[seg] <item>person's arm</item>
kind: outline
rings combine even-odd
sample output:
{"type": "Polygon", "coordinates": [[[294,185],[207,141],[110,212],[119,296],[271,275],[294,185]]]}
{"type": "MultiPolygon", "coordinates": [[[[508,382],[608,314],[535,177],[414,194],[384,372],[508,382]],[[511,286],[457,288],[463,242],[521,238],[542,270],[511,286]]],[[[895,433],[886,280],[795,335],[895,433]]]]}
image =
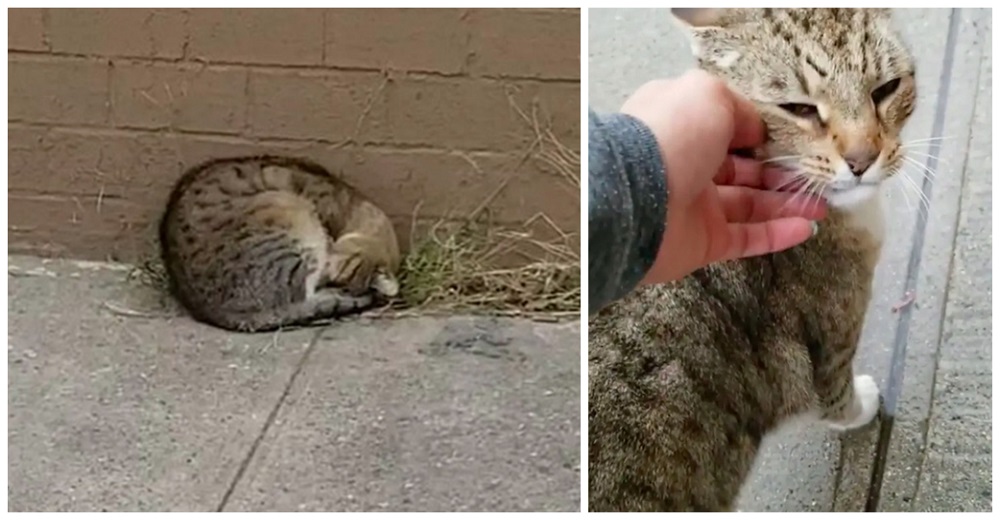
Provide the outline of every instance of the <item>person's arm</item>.
{"type": "Polygon", "coordinates": [[[643,278],[657,257],[665,228],[667,201],[667,184],[664,165],[656,139],[647,126],[634,117],[622,113],[600,117],[590,110],[589,119],[589,292],[588,310],[593,313],[634,289],[643,278]]]}

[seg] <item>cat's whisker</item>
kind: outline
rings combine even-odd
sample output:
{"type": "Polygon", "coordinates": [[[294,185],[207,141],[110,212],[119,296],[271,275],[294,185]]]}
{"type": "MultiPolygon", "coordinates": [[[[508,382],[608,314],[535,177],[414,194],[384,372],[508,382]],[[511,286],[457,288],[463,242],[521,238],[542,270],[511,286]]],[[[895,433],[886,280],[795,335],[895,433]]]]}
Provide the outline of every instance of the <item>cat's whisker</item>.
{"type": "Polygon", "coordinates": [[[929,159],[933,159],[941,163],[948,163],[949,161],[940,157],[940,156],[914,150],[909,150],[902,156],[905,157],[911,154],[915,154],[929,159]]]}
{"type": "MultiPolygon", "coordinates": [[[[932,183],[935,179],[934,173],[928,170],[924,169],[918,169],[908,168],[904,172],[914,174],[917,178],[918,184],[922,184],[926,180],[930,180],[932,183]]],[[[922,168],[919,163],[914,163],[907,161],[903,163],[909,167],[915,165],[919,168],[922,168]]]]}
{"type": "Polygon", "coordinates": [[[906,143],[908,144],[903,144],[898,147],[901,149],[907,150],[914,149],[926,149],[930,147],[933,143],[906,143]]]}
{"type": "MultiPolygon", "coordinates": [[[[908,210],[913,210],[913,204],[910,197],[908,190],[908,186],[904,185],[901,191],[908,210]]],[[[900,173],[900,169],[897,167],[891,171],[891,175],[900,173]]],[[[905,175],[904,173],[900,176],[905,175]]]]}
{"type": "Polygon", "coordinates": [[[916,193],[922,205],[923,203],[928,211],[930,208],[930,201],[917,184],[916,182],[907,175],[908,171],[909,170],[900,170],[903,174],[899,176],[906,182],[906,186],[911,189],[916,193]]]}
{"type": "Polygon", "coordinates": [[[784,156],[772,157],[765,160],[761,161],[761,164],[768,164],[791,160],[800,159],[804,156],[801,155],[788,155],[784,156]]]}
{"type": "Polygon", "coordinates": [[[796,183],[802,183],[806,178],[803,171],[800,169],[788,170],[789,175],[787,179],[783,179],[780,183],[774,186],[769,186],[768,189],[775,192],[787,192],[791,191],[793,195],[787,199],[782,205],[779,211],[783,210],[795,199],[795,193],[800,186],[796,186],[796,183]]]}
{"type": "Polygon", "coordinates": [[[920,172],[913,170],[909,168],[902,168],[898,171],[901,173],[900,177],[904,179],[904,180],[910,188],[917,190],[918,193],[922,193],[919,183],[914,180],[910,175],[912,173],[920,174],[920,172]]]}
{"type": "Polygon", "coordinates": [[[815,184],[811,194],[813,198],[813,210],[818,209],[822,199],[822,192],[824,188],[822,181],[817,181],[815,184]]]}
{"type": "Polygon", "coordinates": [[[790,171],[790,177],[777,185],[769,188],[771,191],[788,193],[789,191],[793,194],[782,205],[779,211],[784,209],[795,200],[797,192],[807,183],[808,179],[802,170],[796,170],[794,171],[790,171]],[[785,188],[790,188],[789,190],[785,190],[785,188]],[[799,185],[794,184],[799,183],[799,185]]]}
{"type": "Polygon", "coordinates": [[[799,185],[794,187],[791,191],[791,195],[785,202],[784,206],[793,205],[801,196],[803,191],[807,185],[808,181],[806,181],[799,185]]]}
{"type": "Polygon", "coordinates": [[[806,192],[813,181],[813,179],[804,176],[800,176],[795,179],[800,183],[792,188],[794,195],[792,196],[797,197],[802,195],[806,192]]]}
{"type": "Polygon", "coordinates": [[[790,179],[772,188],[773,191],[779,191],[784,188],[788,187],[797,182],[802,182],[805,176],[799,175],[795,175],[790,179]]]}
{"type": "MultiPolygon", "coordinates": [[[[907,184],[902,184],[900,188],[900,192],[903,196],[909,210],[913,209],[909,191],[911,187],[907,184]]],[[[901,168],[898,167],[893,170],[893,174],[899,174],[900,177],[904,177],[905,174],[901,168]]]]}
{"type": "Polygon", "coordinates": [[[793,202],[797,195],[797,194],[793,192],[784,201],[781,205],[779,209],[779,213],[783,211],[789,207],[793,202]]]}
{"type": "Polygon", "coordinates": [[[795,182],[799,182],[802,183],[791,190],[791,196],[786,199],[779,211],[783,211],[790,205],[792,205],[801,194],[801,193],[809,183],[809,179],[797,174],[794,178],[784,183],[773,190],[777,192],[781,188],[789,185],[795,182]]]}
{"type": "Polygon", "coordinates": [[[907,141],[902,145],[905,146],[921,143],[929,143],[933,142],[942,141],[954,138],[956,136],[936,136],[928,138],[920,139],[916,139],[907,141]]]}
{"type": "Polygon", "coordinates": [[[808,178],[802,186],[793,197],[793,200],[801,196],[806,199],[805,202],[805,209],[809,209],[809,203],[817,201],[814,197],[817,188],[821,188],[821,180],[814,178],[808,178]]]}
{"type": "Polygon", "coordinates": [[[936,172],[932,170],[928,167],[922,163],[912,158],[910,158],[904,155],[903,160],[920,168],[926,173],[925,177],[929,177],[932,181],[936,179],[936,172]]]}

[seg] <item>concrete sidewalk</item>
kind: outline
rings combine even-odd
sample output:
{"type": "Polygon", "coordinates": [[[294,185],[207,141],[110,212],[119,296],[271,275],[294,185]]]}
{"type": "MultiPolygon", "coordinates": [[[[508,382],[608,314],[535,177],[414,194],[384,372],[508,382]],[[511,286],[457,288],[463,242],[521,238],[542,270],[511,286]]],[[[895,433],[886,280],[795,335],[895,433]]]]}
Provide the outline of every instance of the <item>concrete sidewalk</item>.
{"type": "MultiPolygon", "coordinates": [[[[905,132],[905,139],[946,138],[931,142],[911,156],[924,167],[909,166],[908,178],[929,197],[930,209],[926,220],[919,217],[917,195],[901,177],[890,181],[887,195],[888,239],[876,277],[874,299],[869,310],[857,366],[860,372],[872,374],[878,380],[894,423],[871,428],[841,438],[815,425],[794,425],[768,439],[750,483],[743,491],[740,506],[744,510],[813,511],[946,511],[992,511],[991,350],[991,11],[987,9],[907,9],[896,12],[896,21],[917,60],[918,107],[905,132]],[[914,304],[892,311],[909,290],[917,297],[914,304]],[[923,182],[923,167],[937,172],[934,184],[923,182]]],[[[591,106],[600,111],[616,110],[632,91],[647,80],[677,74],[693,65],[688,43],[666,10],[597,10],[589,10],[589,89],[591,106]]]]}
{"type": "Polygon", "coordinates": [[[191,321],[163,302],[160,294],[127,279],[128,267],[10,256],[8,299],[8,506],[10,511],[297,511],[398,510],[463,511],[579,511],[580,438],[579,323],[545,324],[522,320],[461,317],[388,320],[354,319],[326,327],[257,335],[232,334],[191,321]]]}

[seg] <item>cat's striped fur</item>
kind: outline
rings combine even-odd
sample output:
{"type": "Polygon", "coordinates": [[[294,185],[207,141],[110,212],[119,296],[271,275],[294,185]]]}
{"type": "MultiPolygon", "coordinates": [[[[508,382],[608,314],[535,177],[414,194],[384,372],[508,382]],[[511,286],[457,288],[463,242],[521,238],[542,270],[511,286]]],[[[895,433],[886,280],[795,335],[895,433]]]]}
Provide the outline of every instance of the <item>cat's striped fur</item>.
{"type": "Polygon", "coordinates": [[[172,291],[195,318],[223,328],[242,331],[263,331],[363,310],[381,296],[394,296],[398,290],[396,278],[400,257],[395,231],[386,214],[353,188],[316,163],[288,157],[254,156],[208,161],[189,170],[175,185],[160,225],[161,254],[170,279],[172,291]]]}

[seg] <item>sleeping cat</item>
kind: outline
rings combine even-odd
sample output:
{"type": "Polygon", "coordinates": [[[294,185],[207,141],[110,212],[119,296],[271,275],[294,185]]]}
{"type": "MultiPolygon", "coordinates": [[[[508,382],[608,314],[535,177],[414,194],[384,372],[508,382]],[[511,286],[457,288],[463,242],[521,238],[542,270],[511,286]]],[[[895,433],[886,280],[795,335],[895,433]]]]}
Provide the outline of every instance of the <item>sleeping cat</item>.
{"type": "Polygon", "coordinates": [[[589,348],[589,498],[592,511],[730,511],[751,468],[762,438],[787,418],[810,413],[840,431],[869,424],[880,408],[879,389],[871,376],[854,374],[852,367],[883,238],[879,185],[902,168],[899,131],[915,109],[914,61],[890,26],[890,12],[882,9],[673,9],[672,14],[687,29],[700,67],[726,80],[729,85],[755,102],[768,129],[768,140],[757,156],[774,158],[829,201],[829,217],[820,223],[818,235],[799,246],[777,254],[714,265],[669,285],[645,286],[591,318],[589,348]]]}
{"type": "Polygon", "coordinates": [[[359,311],[372,305],[379,297],[394,297],[399,290],[396,274],[401,261],[395,231],[386,214],[360,193],[318,165],[304,160],[270,155],[222,159],[203,163],[186,172],[175,186],[160,224],[161,251],[173,292],[194,318],[226,329],[251,332],[269,330],[359,311]]]}

